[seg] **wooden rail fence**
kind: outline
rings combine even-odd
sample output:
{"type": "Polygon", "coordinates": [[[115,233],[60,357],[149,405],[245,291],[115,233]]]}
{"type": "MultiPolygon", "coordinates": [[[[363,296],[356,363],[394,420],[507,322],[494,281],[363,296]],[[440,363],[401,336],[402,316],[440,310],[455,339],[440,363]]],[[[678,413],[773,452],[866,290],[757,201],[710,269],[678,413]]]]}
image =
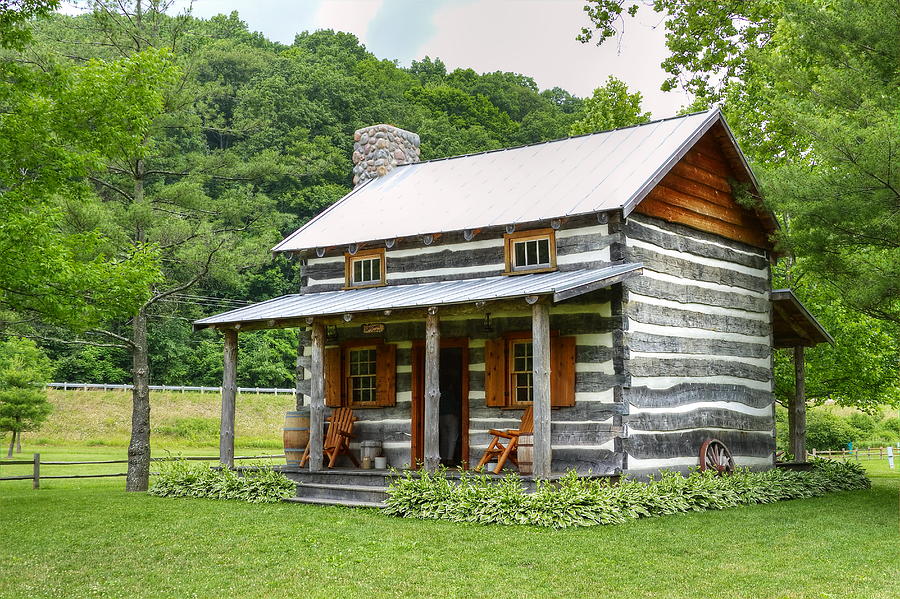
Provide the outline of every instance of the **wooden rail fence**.
{"type": "MultiPolygon", "coordinates": [[[[836,457],[851,458],[858,460],[865,459],[887,459],[887,447],[874,447],[872,448],[859,449],[827,450],[819,450],[813,449],[809,454],[810,457],[832,458],[836,457]]],[[[894,450],[894,455],[900,455],[900,447],[894,450]]]]}
{"type": "MultiPolygon", "coordinates": [[[[40,479],[71,479],[117,477],[127,476],[127,473],[83,474],[61,475],[41,475],[41,466],[62,466],[85,465],[114,464],[127,464],[128,460],[45,461],[41,461],[40,453],[35,453],[32,460],[0,460],[0,465],[32,465],[32,474],[26,475],[0,477],[0,481],[32,479],[34,489],[40,488],[40,479]]],[[[194,461],[220,461],[220,456],[189,456],[185,457],[161,457],[151,458],[151,462],[183,460],[194,461]]],[[[267,455],[244,456],[235,456],[233,460],[248,460],[279,459],[284,458],[285,454],[265,454],[267,455]]]]}
{"type": "MultiPolygon", "coordinates": [[[[84,383],[52,382],[47,383],[47,387],[64,390],[100,390],[107,391],[111,390],[126,391],[133,389],[133,385],[126,384],[84,383]]],[[[208,392],[221,393],[222,387],[202,386],[187,386],[149,385],[149,390],[158,391],[197,392],[204,393],[208,392]]],[[[237,387],[238,393],[273,394],[295,394],[297,389],[291,388],[240,387],[237,387]]]]}

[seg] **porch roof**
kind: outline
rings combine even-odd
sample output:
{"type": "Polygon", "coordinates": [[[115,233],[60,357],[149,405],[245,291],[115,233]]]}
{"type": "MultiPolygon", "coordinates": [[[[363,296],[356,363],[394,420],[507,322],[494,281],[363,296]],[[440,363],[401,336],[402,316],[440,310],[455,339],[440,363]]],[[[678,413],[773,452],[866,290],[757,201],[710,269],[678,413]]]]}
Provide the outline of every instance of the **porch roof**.
{"type": "Polygon", "coordinates": [[[519,298],[529,296],[551,296],[557,302],[608,286],[642,273],[642,263],[630,263],[596,269],[584,269],[562,272],[539,273],[401,285],[301,294],[287,295],[194,321],[194,329],[218,326],[313,317],[334,316],[383,310],[405,309],[519,298]]]}
{"type": "Polygon", "coordinates": [[[834,339],[800,301],[791,289],[780,289],[771,291],[770,296],[773,306],[772,316],[773,334],[773,340],[775,348],[784,348],[800,346],[812,346],[825,342],[834,343],[834,339]]]}

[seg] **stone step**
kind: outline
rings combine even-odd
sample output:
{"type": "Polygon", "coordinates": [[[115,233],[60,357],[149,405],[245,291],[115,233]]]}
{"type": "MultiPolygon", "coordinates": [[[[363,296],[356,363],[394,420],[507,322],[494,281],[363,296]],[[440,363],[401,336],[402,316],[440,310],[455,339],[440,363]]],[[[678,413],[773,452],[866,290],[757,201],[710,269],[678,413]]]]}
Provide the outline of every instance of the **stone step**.
{"type": "Polygon", "coordinates": [[[322,505],[339,506],[355,508],[382,508],[386,505],[382,502],[352,500],[306,497],[294,497],[283,500],[289,502],[314,505],[322,505]]]}
{"type": "Polygon", "coordinates": [[[341,484],[313,483],[299,483],[296,489],[296,497],[305,498],[332,499],[358,501],[383,501],[386,497],[387,488],[383,486],[367,485],[341,484]]]}
{"type": "Polygon", "coordinates": [[[335,470],[314,472],[304,471],[283,472],[286,476],[295,482],[305,484],[309,483],[318,484],[339,484],[382,487],[388,485],[392,477],[391,473],[384,471],[335,470]]]}

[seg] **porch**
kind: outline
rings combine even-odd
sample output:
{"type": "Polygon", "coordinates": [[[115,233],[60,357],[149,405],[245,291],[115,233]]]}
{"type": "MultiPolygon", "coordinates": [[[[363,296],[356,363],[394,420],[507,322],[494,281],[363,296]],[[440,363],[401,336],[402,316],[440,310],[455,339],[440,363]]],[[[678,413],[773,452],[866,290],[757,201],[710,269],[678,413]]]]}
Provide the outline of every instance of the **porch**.
{"type": "MultiPolygon", "coordinates": [[[[223,465],[232,467],[238,336],[241,331],[289,327],[305,328],[309,337],[298,358],[305,372],[297,388],[310,412],[309,463],[303,470],[286,468],[284,472],[313,490],[350,476],[353,487],[385,487],[385,473],[323,469],[324,426],[327,406],[350,405],[357,413],[381,416],[362,418],[363,439],[378,434],[386,446],[409,447],[391,458],[391,467],[420,467],[433,472],[441,463],[441,377],[448,372],[448,349],[458,348],[459,372],[460,433],[459,462],[465,468],[481,456],[471,454],[482,442],[471,440],[494,422],[516,424],[524,406],[520,403],[492,404],[492,387],[501,377],[491,373],[492,353],[507,350],[497,338],[515,338],[509,330],[529,339],[529,403],[533,403],[534,437],[533,480],[553,478],[554,460],[565,459],[558,472],[579,462],[582,447],[606,458],[615,453],[616,415],[622,413],[612,391],[616,384],[612,339],[617,320],[610,312],[611,286],[642,271],[639,263],[602,268],[336,291],[285,296],[195,322],[195,328],[214,327],[223,331],[225,341],[220,451],[223,465]],[[360,347],[395,346],[382,357],[373,351],[372,360],[393,373],[372,387],[372,397],[348,397],[347,386],[340,383],[347,372],[333,358],[338,351],[336,338],[356,337],[360,347]],[[551,423],[552,351],[562,337],[571,338],[566,354],[571,357],[572,387],[563,411],[551,423]],[[575,346],[579,333],[587,343],[607,334],[611,343],[596,350],[578,340],[579,353],[596,355],[597,364],[589,364],[582,404],[575,406],[575,346]],[[470,378],[479,379],[481,390],[470,393],[470,378]],[[397,351],[407,364],[397,365],[397,351]],[[371,405],[360,405],[363,399],[374,401],[371,405]]],[[[362,488],[356,491],[370,498],[379,491],[362,488]]]]}

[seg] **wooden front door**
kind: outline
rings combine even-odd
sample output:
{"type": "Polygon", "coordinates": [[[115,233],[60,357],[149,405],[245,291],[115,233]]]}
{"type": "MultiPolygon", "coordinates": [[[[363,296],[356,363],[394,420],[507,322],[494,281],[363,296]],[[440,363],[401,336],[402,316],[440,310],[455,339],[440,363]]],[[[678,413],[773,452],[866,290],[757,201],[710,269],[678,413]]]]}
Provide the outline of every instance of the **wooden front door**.
{"type": "MultiPolygon", "coordinates": [[[[469,402],[468,339],[447,338],[441,340],[440,376],[442,388],[442,419],[440,448],[442,460],[448,465],[457,466],[461,463],[468,469],[469,451],[469,402]],[[458,435],[456,444],[445,436],[453,426],[452,422],[454,415],[458,420],[458,435]]],[[[417,468],[424,460],[424,342],[415,342],[412,351],[412,427],[411,454],[413,468],[417,468]]]]}

